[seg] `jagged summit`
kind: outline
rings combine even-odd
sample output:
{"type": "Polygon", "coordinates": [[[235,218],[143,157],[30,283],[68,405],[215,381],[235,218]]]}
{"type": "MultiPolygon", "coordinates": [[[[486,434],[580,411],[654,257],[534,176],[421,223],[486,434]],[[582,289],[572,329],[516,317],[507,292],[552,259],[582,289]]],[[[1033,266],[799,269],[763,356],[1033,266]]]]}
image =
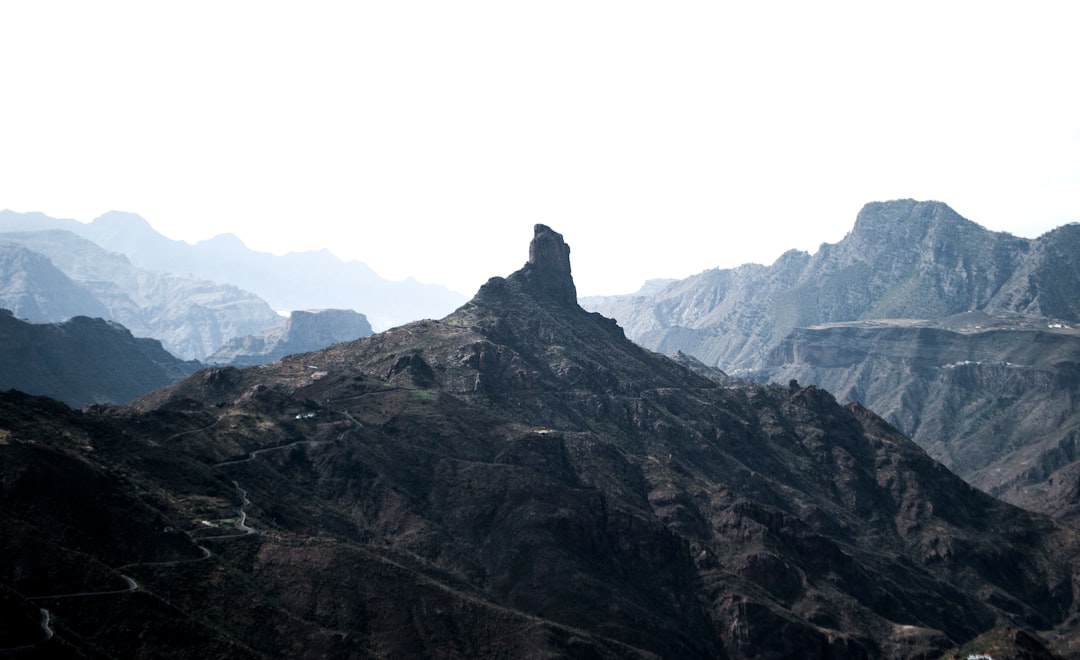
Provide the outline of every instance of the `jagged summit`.
{"type": "Polygon", "coordinates": [[[542,224],[535,224],[534,235],[529,247],[529,260],[521,270],[510,277],[520,277],[535,290],[562,302],[576,304],[577,300],[576,288],[571,273],[570,256],[570,248],[565,242],[561,234],[542,224]]]}

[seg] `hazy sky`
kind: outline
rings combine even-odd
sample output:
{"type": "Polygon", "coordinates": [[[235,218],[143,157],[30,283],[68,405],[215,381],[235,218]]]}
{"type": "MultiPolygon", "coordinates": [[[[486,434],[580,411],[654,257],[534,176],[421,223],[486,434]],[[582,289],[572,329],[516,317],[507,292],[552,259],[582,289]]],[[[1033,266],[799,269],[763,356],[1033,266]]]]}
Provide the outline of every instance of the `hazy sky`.
{"type": "Polygon", "coordinates": [[[821,243],[841,240],[864,202],[896,198],[937,199],[984,226],[1028,237],[1080,217],[1080,6],[1070,2],[550,2],[62,2],[8,0],[0,4],[0,207],[88,221],[112,208],[138,213],[165,235],[192,242],[230,231],[254,249],[279,252],[327,247],[342,258],[362,260],[385,277],[443,283],[470,296],[489,276],[509,274],[525,261],[534,222],[550,224],[571,244],[575,279],[581,295],[632,292],[648,277],[684,277],[709,268],[771,262],[787,248],[815,251],[821,243]]]}

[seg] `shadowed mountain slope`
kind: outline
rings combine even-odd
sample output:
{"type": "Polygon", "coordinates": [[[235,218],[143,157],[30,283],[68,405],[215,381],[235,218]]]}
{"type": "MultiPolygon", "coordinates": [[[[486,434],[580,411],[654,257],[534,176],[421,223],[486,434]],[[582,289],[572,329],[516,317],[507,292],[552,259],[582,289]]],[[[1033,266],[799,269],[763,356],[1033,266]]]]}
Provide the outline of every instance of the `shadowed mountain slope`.
{"type": "Polygon", "coordinates": [[[525,267],[508,277],[490,279],[472,300],[441,321],[423,321],[260,367],[209,369],[119,409],[74,414],[46,401],[0,398],[3,535],[14,565],[0,580],[10,619],[22,621],[21,636],[0,642],[114,655],[164,655],[151,642],[171,634],[173,658],[227,651],[235,657],[296,656],[376,657],[787,658],[930,658],[997,627],[1011,626],[1066,652],[1075,638],[1077,532],[988,497],[951,474],[879,417],[856,405],[843,407],[818,388],[726,387],[628,341],[614,322],[577,306],[567,246],[560,235],[538,224],[525,267]],[[48,641],[33,627],[43,610],[62,622],[48,641]],[[81,495],[92,486],[118,504],[100,512],[81,495]],[[92,582],[122,593],[61,599],[92,582]],[[81,475],[62,491],[49,488],[51,469],[81,475]],[[123,535],[106,535],[119,512],[134,522],[123,535]],[[94,515],[68,517],[66,499],[75,498],[94,515]]]}
{"type": "Polygon", "coordinates": [[[202,366],[197,362],[184,362],[169,354],[157,340],[136,338],[126,329],[116,323],[80,316],[61,323],[47,324],[32,323],[15,318],[8,310],[0,310],[0,390],[15,389],[30,393],[49,396],[76,407],[92,403],[123,403],[188,376],[202,366]]]}

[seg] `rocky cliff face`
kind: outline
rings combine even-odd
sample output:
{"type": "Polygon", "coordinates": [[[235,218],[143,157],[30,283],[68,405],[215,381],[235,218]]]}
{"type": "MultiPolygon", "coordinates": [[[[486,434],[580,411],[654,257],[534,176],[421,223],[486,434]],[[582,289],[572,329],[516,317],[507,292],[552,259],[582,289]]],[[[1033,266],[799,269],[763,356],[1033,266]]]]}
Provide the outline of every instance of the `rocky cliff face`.
{"type": "Polygon", "coordinates": [[[824,323],[895,318],[931,319],[976,310],[998,313],[1018,313],[1080,322],[1080,302],[1073,293],[1080,282],[1080,225],[1066,225],[1033,241],[986,230],[938,202],[899,201],[867,204],[859,213],[853,230],[838,244],[823,244],[815,255],[792,251],[780,257],[772,266],[748,265],[734,269],[714,270],[671,284],[658,293],[585,306],[617,319],[631,338],[645,346],[668,354],[679,349],[726,371],[762,367],[771,351],[795,328],[824,323]]]}
{"type": "Polygon", "coordinates": [[[1080,420],[1075,403],[1080,397],[1080,334],[1063,323],[1035,323],[1023,317],[997,318],[982,314],[968,314],[935,323],[898,325],[861,323],[796,330],[771,353],[767,367],[752,374],[757,379],[787,382],[790,378],[824,387],[843,400],[857,400],[879,413],[923,446],[932,456],[976,486],[1015,504],[1069,518],[1080,512],[1073,474],[1078,470],[1076,449],[1080,420]]]}
{"type": "Polygon", "coordinates": [[[7,310],[0,309],[0,386],[0,390],[13,389],[54,398],[76,407],[92,403],[123,403],[188,376],[202,366],[196,362],[182,362],[165,351],[157,340],[136,338],[120,325],[100,319],[76,317],[62,323],[40,324],[20,320],[7,310]]]}
{"type": "MultiPolygon", "coordinates": [[[[40,266],[13,275],[12,281],[25,283],[20,292],[6,287],[0,305],[20,310],[40,310],[35,320],[62,321],[73,308],[87,308],[102,317],[120,323],[137,336],[157,338],[172,353],[184,359],[204,358],[230,339],[255,333],[279,321],[280,317],[261,299],[234,286],[134,267],[124,255],[105,251],[93,243],[66,231],[53,231],[0,234],[8,245],[16,245],[40,255],[35,263],[47,260],[65,276],[65,287],[52,288],[56,275],[44,280],[40,266]],[[38,301],[36,307],[28,308],[28,300],[38,301]]],[[[27,261],[9,262],[9,269],[27,261]]]]}
{"type": "Polygon", "coordinates": [[[273,362],[287,355],[319,350],[335,343],[372,335],[372,329],[364,315],[351,310],[311,310],[307,311],[293,311],[288,319],[258,334],[231,340],[205,360],[211,364],[224,364],[236,366],[251,366],[273,362]]]}
{"type": "Polygon", "coordinates": [[[203,657],[211,656],[719,658],[930,658],[998,626],[1043,631],[1056,648],[1068,652],[1076,638],[1078,533],[1070,528],[995,500],[954,476],[880,418],[859,405],[841,406],[822,389],[750,385],[729,387],[628,341],[615,323],[575,304],[561,236],[539,225],[526,267],[507,277],[492,278],[470,302],[440,321],[425,321],[259,367],[209,369],[121,408],[74,413],[46,400],[0,395],[0,539],[5,558],[0,581],[5,620],[0,647],[85,655],[203,657]],[[47,640],[41,620],[58,622],[47,640]]]}

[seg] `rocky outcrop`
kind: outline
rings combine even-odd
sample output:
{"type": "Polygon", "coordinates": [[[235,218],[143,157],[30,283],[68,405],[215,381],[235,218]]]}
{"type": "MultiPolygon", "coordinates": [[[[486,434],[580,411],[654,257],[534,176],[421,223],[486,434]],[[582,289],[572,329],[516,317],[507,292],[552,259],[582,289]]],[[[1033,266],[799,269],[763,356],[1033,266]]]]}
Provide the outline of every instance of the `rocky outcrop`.
{"type": "Polygon", "coordinates": [[[75,317],[65,322],[50,324],[33,323],[16,318],[9,310],[0,309],[0,390],[13,389],[33,394],[46,395],[76,407],[92,403],[123,403],[188,376],[202,366],[196,362],[184,362],[170,355],[157,340],[134,338],[129,331],[116,323],[85,317],[75,317]]]}
{"type": "Polygon", "coordinates": [[[231,340],[204,361],[211,364],[230,364],[234,366],[251,366],[273,362],[287,355],[315,351],[335,343],[372,335],[372,329],[365,316],[352,310],[309,310],[305,311],[293,311],[288,319],[258,334],[231,340]]]}
{"type": "Polygon", "coordinates": [[[8,305],[21,310],[25,308],[30,284],[34,283],[32,298],[51,301],[36,307],[43,312],[35,320],[60,321],[67,319],[74,300],[103,317],[121,324],[137,336],[157,338],[173,354],[185,359],[204,358],[230,339],[255,333],[279,321],[280,317],[261,299],[234,286],[134,267],[124,255],[103,250],[95,244],[66,231],[49,231],[0,234],[4,242],[41,255],[26,275],[16,275],[11,281],[27,283],[22,294],[5,288],[10,295],[0,299],[0,305],[8,305]],[[50,286],[57,278],[42,279],[40,264],[43,257],[65,276],[67,285],[55,289],[50,286]]]}
{"type": "Polygon", "coordinates": [[[541,224],[534,226],[534,237],[530,244],[529,258],[520,275],[538,291],[561,303],[577,305],[576,288],[571,274],[570,257],[570,249],[563,239],[562,235],[541,224]]]}

